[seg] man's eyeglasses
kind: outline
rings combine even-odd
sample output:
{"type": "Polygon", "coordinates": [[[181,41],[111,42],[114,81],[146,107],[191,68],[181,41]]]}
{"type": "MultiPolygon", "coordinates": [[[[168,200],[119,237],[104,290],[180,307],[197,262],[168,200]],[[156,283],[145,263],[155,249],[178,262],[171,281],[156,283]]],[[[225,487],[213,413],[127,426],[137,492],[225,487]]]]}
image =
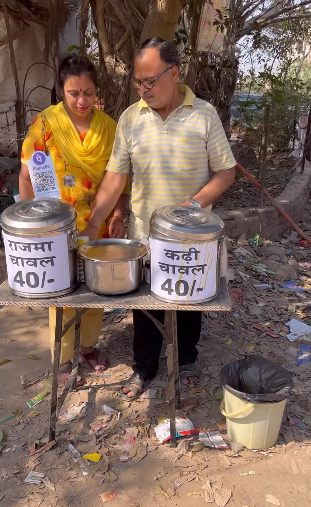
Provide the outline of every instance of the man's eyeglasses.
{"type": "Polygon", "coordinates": [[[136,78],[132,78],[132,81],[131,81],[134,87],[138,89],[142,86],[147,89],[149,89],[153,88],[154,84],[154,82],[158,79],[165,73],[169,70],[176,66],[174,64],[166,69],[161,73],[154,78],[150,80],[137,80],[136,78]]]}

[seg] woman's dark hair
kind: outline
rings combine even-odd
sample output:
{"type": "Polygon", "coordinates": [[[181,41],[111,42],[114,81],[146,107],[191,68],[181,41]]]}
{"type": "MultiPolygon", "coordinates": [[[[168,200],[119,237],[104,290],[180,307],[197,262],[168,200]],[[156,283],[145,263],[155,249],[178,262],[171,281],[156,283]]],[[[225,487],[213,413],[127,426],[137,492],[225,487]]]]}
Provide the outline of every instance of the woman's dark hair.
{"type": "Polygon", "coordinates": [[[176,65],[178,68],[180,63],[178,52],[177,49],[173,43],[165,40],[159,37],[154,37],[149,39],[148,39],[143,42],[138,49],[136,53],[136,57],[141,57],[144,50],[150,48],[154,48],[159,49],[160,59],[170,65],[176,65]]]}
{"type": "Polygon", "coordinates": [[[59,67],[58,74],[58,81],[59,85],[62,90],[67,79],[72,76],[78,76],[82,74],[87,74],[92,81],[96,88],[98,86],[96,69],[92,63],[87,57],[78,55],[73,55],[65,58],[61,63],[59,67]]]}

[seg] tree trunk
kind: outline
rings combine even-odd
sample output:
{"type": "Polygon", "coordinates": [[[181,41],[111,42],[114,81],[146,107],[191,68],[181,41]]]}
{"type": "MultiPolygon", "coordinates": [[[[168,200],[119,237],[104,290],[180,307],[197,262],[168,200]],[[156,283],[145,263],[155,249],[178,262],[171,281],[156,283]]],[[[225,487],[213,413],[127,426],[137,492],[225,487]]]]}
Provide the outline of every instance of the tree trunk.
{"type": "Polygon", "coordinates": [[[167,40],[173,40],[177,24],[182,10],[189,2],[189,0],[156,0],[158,1],[153,1],[151,7],[148,12],[141,35],[140,42],[141,43],[147,39],[153,37],[161,37],[167,40]]]}

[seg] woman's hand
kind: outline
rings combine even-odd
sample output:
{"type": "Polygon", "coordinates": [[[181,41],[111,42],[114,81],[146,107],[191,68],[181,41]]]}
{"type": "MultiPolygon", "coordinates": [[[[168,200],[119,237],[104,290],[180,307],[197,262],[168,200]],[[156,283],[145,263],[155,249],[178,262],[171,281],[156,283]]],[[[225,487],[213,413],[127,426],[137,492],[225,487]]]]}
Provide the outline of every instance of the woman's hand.
{"type": "Polygon", "coordinates": [[[97,239],[99,232],[99,230],[95,227],[90,224],[88,224],[86,228],[82,231],[81,231],[79,235],[88,237],[90,241],[94,241],[97,239]]]}
{"type": "Polygon", "coordinates": [[[109,234],[110,238],[119,238],[123,239],[125,235],[125,228],[124,221],[120,217],[114,216],[110,221],[108,229],[109,234]]]}

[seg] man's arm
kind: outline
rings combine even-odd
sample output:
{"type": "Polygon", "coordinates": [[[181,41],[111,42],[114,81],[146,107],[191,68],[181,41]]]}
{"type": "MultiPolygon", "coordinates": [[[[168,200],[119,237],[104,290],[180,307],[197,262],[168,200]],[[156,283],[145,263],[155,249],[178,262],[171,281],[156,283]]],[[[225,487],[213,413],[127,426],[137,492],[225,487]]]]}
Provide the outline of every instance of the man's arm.
{"type": "Polygon", "coordinates": [[[102,222],[107,219],[107,218],[116,205],[119,198],[126,184],[127,174],[118,174],[107,171],[97,193],[90,219],[86,228],[81,234],[81,235],[89,237],[91,241],[96,239],[98,235],[102,222]]]}
{"type": "Polygon", "coordinates": [[[113,216],[110,220],[108,230],[109,228],[109,238],[124,238],[125,232],[125,226],[124,221],[126,210],[127,203],[128,199],[128,194],[121,194],[119,198],[115,207],[113,216]]]}
{"type": "MultiPolygon", "coordinates": [[[[200,203],[201,207],[204,208],[212,204],[219,199],[224,192],[234,183],[235,177],[235,166],[229,169],[215,173],[207,184],[195,195],[193,197],[194,200],[200,203]]],[[[190,204],[188,201],[183,204],[190,204]]]]}

